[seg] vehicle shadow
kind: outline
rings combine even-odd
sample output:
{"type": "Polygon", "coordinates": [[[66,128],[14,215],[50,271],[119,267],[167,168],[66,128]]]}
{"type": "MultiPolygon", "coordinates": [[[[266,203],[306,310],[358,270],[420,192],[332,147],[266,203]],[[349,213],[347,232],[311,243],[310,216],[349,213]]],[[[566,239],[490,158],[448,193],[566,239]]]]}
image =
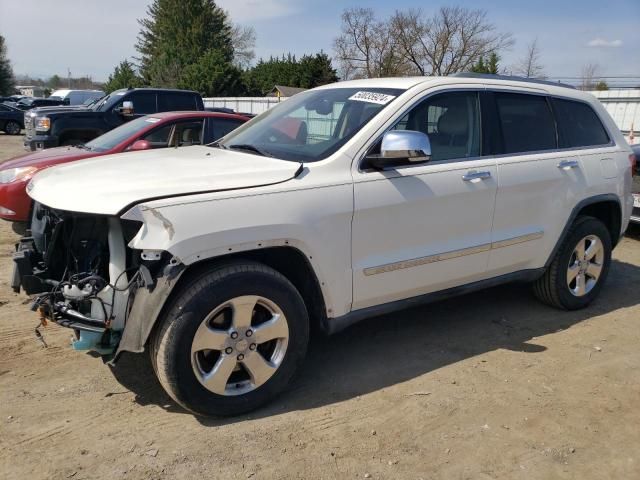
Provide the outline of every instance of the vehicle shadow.
{"type": "MultiPolygon", "coordinates": [[[[427,374],[447,365],[498,349],[506,349],[526,355],[533,355],[547,349],[535,343],[535,338],[563,330],[590,318],[640,303],[636,288],[640,280],[640,266],[613,260],[607,282],[598,300],[586,309],[572,312],[562,311],[543,305],[534,298],[528,285],[518,284],[506,285],[363,321],[332,337],[313,339],[306,361],[297,379],[290,389],[269,405],[249,414],[231,418],[198,418],[203,425],[215,426],[328,405],[372,392],[427,374]]],[[[174,403],[159,385],[146,354],[140,355],[124,355],[112,372],[121,384],[135,393],[137,403],[158,405],[170,411],[190,414],[174,403]]]]}

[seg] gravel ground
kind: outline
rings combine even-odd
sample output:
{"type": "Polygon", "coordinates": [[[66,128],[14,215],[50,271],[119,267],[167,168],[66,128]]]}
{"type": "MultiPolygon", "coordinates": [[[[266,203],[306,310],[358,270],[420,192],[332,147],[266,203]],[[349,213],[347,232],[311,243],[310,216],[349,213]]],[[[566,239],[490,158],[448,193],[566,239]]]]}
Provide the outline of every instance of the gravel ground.
{"type": "MultiPolygon", "coordinates": [[[[585,311],[561,312],[537,303],[526,286],[506,286],[370,320],[329,339],[315,339],[299,380],[276,402],[250,415],[227,419],[204,419],[193,416],[172,403],[155,380],[146,355],[126,355],[114,370],[92,355],[69,350],[70,331],[51,325],[45,330],[46,348],[33,336],[38,321],[24,297],[9,291],[10,256],[15,236],[7,222],[0,222],[0,478],[59,479],[113,478],[136,479],[206,478],[261,479],[361,479],[640,479],[640,322],[638,287],[640,280],[640,231],[636,229],[616,248],[609,278],[599,300],[585,311]]],[[[21,138],[0,135],[0,157],[22,153],[21,138]]]]}

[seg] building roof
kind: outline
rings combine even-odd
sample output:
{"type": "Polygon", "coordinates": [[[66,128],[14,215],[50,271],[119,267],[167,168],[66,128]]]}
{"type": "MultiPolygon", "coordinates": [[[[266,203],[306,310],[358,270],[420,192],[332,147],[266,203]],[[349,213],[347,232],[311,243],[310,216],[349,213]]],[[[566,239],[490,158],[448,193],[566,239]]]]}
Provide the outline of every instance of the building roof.
{"type": "Polygon", "coordinates": [[[302,88],[277,85],[272,89],[269,95],[272,96],[290,97],[307,90],[308,89],[302,88]]]}

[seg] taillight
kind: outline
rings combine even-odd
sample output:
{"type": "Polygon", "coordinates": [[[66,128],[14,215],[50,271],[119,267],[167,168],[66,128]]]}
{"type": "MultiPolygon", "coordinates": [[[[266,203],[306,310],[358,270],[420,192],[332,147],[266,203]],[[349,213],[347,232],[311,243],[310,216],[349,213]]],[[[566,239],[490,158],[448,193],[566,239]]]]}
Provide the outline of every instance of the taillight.
{"type": "Polygon", "coordinates": [[[632,153],[632,154],[629,155],[629,159],[632,175],[636,175],[637,161],[636,155],[632,153]]]}

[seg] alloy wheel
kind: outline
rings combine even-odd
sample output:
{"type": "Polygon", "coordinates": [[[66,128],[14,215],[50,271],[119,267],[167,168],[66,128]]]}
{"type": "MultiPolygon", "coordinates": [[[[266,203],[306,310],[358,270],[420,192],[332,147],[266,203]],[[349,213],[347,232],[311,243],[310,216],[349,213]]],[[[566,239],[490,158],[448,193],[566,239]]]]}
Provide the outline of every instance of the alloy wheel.
{"type": "Polygon", "coordinates": [[[567,284],[570,291],[574,296],[580,297],[588,294],[596,285],[602,273],[604,258],[604,249],[602,241],[596,235],[588,235],[580,240],[574,249],[570,259],[567,271],[567,284]]]}
{"type": "Polygon", "coordinates": [[[201,323],[193,338],[191,352],[191,360],[194,372],[199,382],[208,390],[219,395],[229,396],[245,394],[261,386],[275,374],[284,359],[289,339],[289,328],[286,317],[278,305],[266,298],[259,296],[238,296],[220,305],[211,311],[201,323]]]}

